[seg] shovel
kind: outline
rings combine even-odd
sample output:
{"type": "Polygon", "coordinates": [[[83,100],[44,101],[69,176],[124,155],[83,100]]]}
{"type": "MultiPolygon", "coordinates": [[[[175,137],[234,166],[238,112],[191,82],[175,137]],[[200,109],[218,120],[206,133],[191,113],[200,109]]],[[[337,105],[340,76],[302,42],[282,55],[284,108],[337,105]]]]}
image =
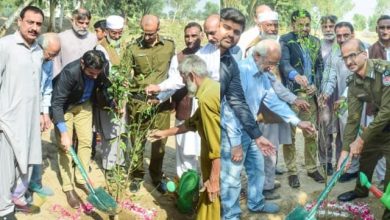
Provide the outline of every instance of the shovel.
{"type": "Polygon", "coordinates": [[[73,148],[74,147],[70,147],[69,151],[81,174],[86,183],[89,193],[87,200],[89,202],[95,207],[101,211],[105,212],[111,215],[112,215],[116,214],[116,210],[118,206],[115,200],[101,187],[94,189],[89,178],[78,157],[73,148]]]}
{"type": "Polygon", "coordinates": [[[347,156],[342,163],[340,168],[333,176],[326,187],[325,188],[321,193],[316,202],[316,203],[310,211],[307,211],[304,207],[300,205],[298,206],[291,212],[287,215],[286,220],[315,220],[315,215],[317,211],[317,210],[329,193],[335,185],[338,180],[342,174],[349,158],[349,156],[347,156]]]}

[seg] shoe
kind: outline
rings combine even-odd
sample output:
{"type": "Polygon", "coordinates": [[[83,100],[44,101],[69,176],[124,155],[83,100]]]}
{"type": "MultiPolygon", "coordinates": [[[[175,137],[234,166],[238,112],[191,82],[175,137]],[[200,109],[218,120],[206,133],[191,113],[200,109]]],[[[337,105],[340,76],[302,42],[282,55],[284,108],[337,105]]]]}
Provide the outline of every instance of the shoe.
{"type": "Polygon", "coordinates": [[[82,184],[76,183],[75,186],[83,191],[84,193],[88,195],[89,194],[89,190],[86,183],[84,184],[82,184]]]}
{"type": "Polygon", "coordinates": [[[358,177],[358,172],[354,172],[356,173],[345,173],[341,175],[338,181],[341,182],[347,182],[358,177]]]}
{"type": "Polygon", "coordinates": [[[292,175],[288,176],[288,182],[290,186],[290,187],[295,188],[296,188],[300,187],[300,183],[297,175],[292,175]]]}
{"type": "Polygon", "coordinates": [[[30,191],[34,192],[40,195],[41,196],[45,197],[46,196],[53,196],[54,194],[54,193],[49,187],[41,186],[40,185],[33,182],[30,182],[29,187],[30,191]]]}
{"type": "Polygon", "coordinates": [[[0,220],[17,220],[16,216],[15,218],[15,214],[16,213],[12,212],[8,214],[3,216],[0,216],[0,220]]]}
{"type": "Polygon", "coordinates": [[[72,190],[68,191],[65,192],[67,199],[68,204],[72,207],[72,208],[77,209],[80,207],[80,201],[79,201],[77,193],[76,193],[73,188],[72,190]]]}
{"type": "Polygon", "coordinates": [[[280,199],[281,197],[280,195],[273,190],[263,190],[263,195],[266,200],[273,200],[280,199]]]}
{"type": "Polygon", "coordinates": [[[314,180],[319,183],[324,183],[325,181],[323,176],[317,171],[310,173],[308,173],[309,178],[310,177],[314,180]]]}
{"type": "Polygon", "coordinates": [[[164,181],[156,181],[158,182],[153,182],[153,185],[156,187],[157,191],[164,195],[165,194],[169,191],[167,189],[166,182],[164,181]]]}
{"type": "Polygon", "coordinates": [[[269,202],[265,202],[263,208],[260,210],[255,210],[257,211],[250,210],[251,212],[260,213],[276,213],[280,211],[280,207],[277,204],[269,202]]]}
{"type": "Polygon", "coordinates": [[[353,200],[357,198],[364,198],[368,196],[369,195],[359,195],[354,191],[349,191],[344,193],[343,193],[338,196],[337,199],[342,202],[348,202],[353,200]]]}
{"type": "Polygon", "coordinates": [[[27,204],[23,206],[17,205],[15,203],[15,212],[21,212],[25,214],[36,214],[40,213],[40,207],[34,205],[28,204],[27,204]]]}
{"type": "Polygon", "coordinates": [[[142,180],[140,179],[133,179],[130,184],[130,192],[135,193],[137,193],[140,189],[142,180]]]}
{"type": "Polygon", "coordinates": [[[334,172],[333,169],[332,163],[327,163],[326,166],[324,163],[323,167],[324,171],[325,174],[325,170],[328,176],[332,176],[334,172]]]}
{"type": "Polygon", "coordinates": [[[275,169],[275,174],[278,175],[282,175],[286,172],[278,168],[275,169]]]}
{"type": "Polygon", "coordinates": [[[274,189],[273,187],[274,190],[281,187],[281,183],[277,180],[275,180],[274,183],[274,189]]]}

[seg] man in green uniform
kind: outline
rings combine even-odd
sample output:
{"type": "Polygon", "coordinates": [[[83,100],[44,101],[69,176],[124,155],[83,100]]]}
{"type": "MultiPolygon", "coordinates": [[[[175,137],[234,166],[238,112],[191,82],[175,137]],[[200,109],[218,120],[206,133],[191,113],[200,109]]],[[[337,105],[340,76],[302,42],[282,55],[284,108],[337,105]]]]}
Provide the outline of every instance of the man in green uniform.
{"type": "Polygon", "coordinates": [[[195,55],[187,55],[179,66],[179,70],[188,90],[189,95],[198,99],[198,107],[195,113],[181,125],[170,129],[154,131],[149,136],[152,140],[158,140],[172,135],[181,134],[190,131],[198,131],[201,138],[201,152],[200,156],[201,164],[201,170],[203,181],[203,185],[205,189],[200,195],[196,220],[220,219],[220,210],[221,208],[219,194],[220,189],[219,185],[220,165],[220,136],[221,132],[220,125],[220,84],[214,81],[209,78],[206,64],[202,59],[195,55]]]}
{"type": "MultiPolygon", "coordinates": [[[[145,147],[145,130],[150,128],[165,129],[170,127],[170,105],[169,101],[161,103],[155,107],[156,111],[156,115],[150,114],[144,114],[146,109],[151,107],[147,102],[148,98],[144,92],[144,88],[150,84],[159,84],[168,77],[168,71],[171,59],[175,52],[175,47],[173,41],[159,35],[159,18],[153,15],[144,15],[141,20],[140,25],[143,31],[142,36],[129,45],[123,55],[120,66],[132,69],[129,87],[130,94],[130,99],[128,104],[129,120],[130,124],[142,124],[141,129],[136,129],[141,132],[133,133],[132,141],[133,153],[133,158],[131,166],[132,171],[131,175],[132,179],[130,189],[133,193],[138,191],[145,172],[143,168],[143,155],[145,147]]],[[[151,156],[149,170],[151,178],[158,191],[163,194],[167,192],[165,183],[161,181],[163,175],[162,168],[166,139],[162,139],[152,144],[151,156]]]]}
{"type": "MultiPolygon", "coordinates": [[[[354,73],[347,81],[348,89],[348,119],[345,130],[343,145],[343,150],[340,157],[338,165],[338,170],[343,160],[349,155],[349,162],[352,157],[360,155],[360,172],[364,172],[368,176],[370,181],[377,162],[383,156],[389,161],[390,155],[388,148],[390,140],[390,62],[381,60],[369,59],[363,43],[357,39],[351,39],[342,44],[341,50],[343,60],[350,71],[354,73]],[[365,128],[363,128],[361,133],[359,132],[360,120],[362,116],[363,102],[371,103],[373,107],[374,120],[365,128]]],[[[356,198],[368,197],[368,189],[361,185],[358,178],[355,190],[346,192],[338,196],[338,200],[343,201],[350,201],[356,198]]],[[[389,181],[390,173],[389,162],[387,164],[385,183],[385,189],[389,181]]],[[[386,209],[382,219],[390,219],[390,210],[386,209]]],[[[347,162],[347,168],[351,164],[347,162]]]]}

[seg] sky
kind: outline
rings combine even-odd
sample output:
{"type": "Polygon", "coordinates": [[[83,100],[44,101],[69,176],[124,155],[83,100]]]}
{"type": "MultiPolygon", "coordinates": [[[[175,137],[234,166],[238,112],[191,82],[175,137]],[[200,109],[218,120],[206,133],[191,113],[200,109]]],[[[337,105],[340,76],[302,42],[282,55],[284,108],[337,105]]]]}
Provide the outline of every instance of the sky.
{"type": "Polygon", "coordinates": [[[377,1],[375,0],[352,0],[353,4],[354,2],[355,7],[343,16],[342,20],[352,22],[352,19],[353,15],[358,13],[363,15],[367,18],[371,16],[373,14],[376,4],[377,1]]]}

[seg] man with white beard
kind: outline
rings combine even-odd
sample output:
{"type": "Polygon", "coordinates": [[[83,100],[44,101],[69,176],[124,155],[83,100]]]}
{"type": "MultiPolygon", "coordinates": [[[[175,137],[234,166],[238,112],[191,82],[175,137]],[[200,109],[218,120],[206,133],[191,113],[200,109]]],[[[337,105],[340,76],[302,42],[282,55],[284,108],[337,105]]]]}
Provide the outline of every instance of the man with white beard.
{"type": "MultiPolygon", "coordinates": [[[[124,133],[124,123],[125,125],[124,117],[122,117],[123,124],[122,129],[119,124],[113,122],[114,117],[112,113],[105,108],[108,106],[100,106],[94,109],[94,113],[95,115],[94,120],[97,131],[101,134],[102,144],[101,148],[102,150],[102,166],[107,171],[111,170],[116,164],[124,166],[125,164],[125,155],[122,148],[119,151],[119,155],[117,155],[120,142],[118,136],[122,133],[124,133]]],[[[106,35],[96,47],[96,50],[102,51],[109,62],[110,66],[115,65],[119,65],[122,57],[122,48],[124,48],[122,37],[122,34],[124,26],[124,18],[116,15],[112,15],[106,18],[106,35]]]]}
{"type": "Polygon", "coordinates": [[[53,78],[61,71],[64,66],[73,61],[83,56],[83,54],[89,50],[91,50],[96,46],[97,42],[97,38],[95,34],[88,31],[88,27],[90,23],[91,19],[91,14],[88,10],[83,8],[80,8],[73,11],[72,16],[72,29],[67,30],[59,33],[61,44],[61,50],[54,60],[53,71],[53,78]]]}

